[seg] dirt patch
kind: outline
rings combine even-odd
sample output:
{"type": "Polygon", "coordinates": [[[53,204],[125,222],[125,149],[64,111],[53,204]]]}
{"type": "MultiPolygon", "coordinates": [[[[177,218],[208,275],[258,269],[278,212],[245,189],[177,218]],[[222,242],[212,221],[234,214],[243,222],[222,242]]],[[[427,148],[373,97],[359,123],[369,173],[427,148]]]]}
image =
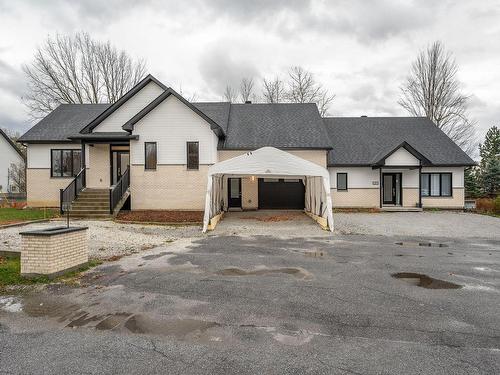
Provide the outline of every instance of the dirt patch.
{"type": "Polygon", "coordinates": [[[334,214],[335,213],[379,213],[381,212],[380,209],[376,208],[337,208],[333,209],[334,214]]]}
{"type": "Polygon", "coordinates": [[[428,289],[459,289],[463,287],[461,285],[446,281],[433,278],[423,274],[403,272],[390,275],[395,278],[402,279],[410,284],[414,285],[428,289]]]}
{"type": "Polygon", "coordinates": [[[309,277],[310,275],[308,272],[302,269],[289,267],[283,268],[277,268],[273,269],[269,268],[260,268],[253,270],[244,270],[239,268],[233,267],[235,268],[226,268],[215,273],[223,276],[262,276],[276,274],[286,274],[294,276],[294,277],[303,279],[309,277]]]}
{"type": "Polygon", "coordinates": [[[170,223],[174,224],[183,223],[201,223],[203,220],[203,211],[182,211],[160,210],[144,210],[139,211],[120,212],[117,217],[118,220],[131,222],[152,223],[170,223]]]}
{"type": "Polygon", "coordinates": [[[443,243],[425,242],[397,242],[394,244],[401,246],[411,246],[430,247],[448,247],[448,245],[443,243]]]}
{"type": "Polygon", "coordinates": [[[272,215],[260,216],[240,216],[239,219],[254,220],[264,222],[277,222],[294,220],[298,218],[303,216],[303,214],[301,213],[295,213],[291,212],[289,213],[272,215]]]}

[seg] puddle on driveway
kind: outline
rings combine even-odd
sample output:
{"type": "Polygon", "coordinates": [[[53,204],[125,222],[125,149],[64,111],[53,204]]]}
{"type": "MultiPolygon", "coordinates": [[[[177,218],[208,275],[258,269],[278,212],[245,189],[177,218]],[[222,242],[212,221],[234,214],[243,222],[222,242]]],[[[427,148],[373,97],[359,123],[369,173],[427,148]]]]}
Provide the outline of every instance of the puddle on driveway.
{"type": "Polygon", "coordinates": [[[276,274],[286,274],[294,276],[294,277],[303,279],[311,276],[309,273],[303,269],[290,267],[280,268],[260,268],[252,270],[246,270],[239,268],[234,267],[232,268],[227,268],[216,272],[216,274],[224,276],[262,276],[276,274]]]}
{"type": "Polygon", "coordinates": [[[446,281],[433,278],[423,274],[404,272],[399,273],[395,273],[391,275],[392,277],[403,280],[411,284],[428,289],[458,289],[463,287],[461,285],[446,281]]]}
{"type": "Polygon", "coordinates": [[[305,251],[304,254],[305,256],[312,257],[324,257],[325,255],[326,254],[322,251],[305,251]]]}
{"type": "Polygon", "coordinates": [[[219,324],[215,322],[190,319],[164,320],[157,320],[141,315],[135,315],[126,320],[124,327],[130,332],[138,334],[151,334],[169,336],[173,336],[179,339],[184,338],[189,335],[199,335],[204,333],[209,329],[220,326],[219,324]]]}
{"type": "Polygon", "coordinates": [[[142,257],[143,260],[152,260],[160,258],[164,256],[174,254],[173,252],[161,252],[157,254],[147,255],[142,257]]]}
{"type": "MultiPolygon", "coordinates": [[[[10,307],[15,303],[20,306],[14,312],[22,312],[32,317],[52,319],[68,328],[88,328],[103,331],[111,331],[136,334],[145,334],[167,336],[172,336],[178,339],[212,340],[214,338],[204,335],[208,330],[220,326],[217,322],[192,319],[180,319],[168,320],[155,318],[142,314],[135,314],[127,312],[98,312],[86,309],[79,305],[70,303],[62,298],[42,298],[38,296],[32,296],[21,300],[3,300],[5,306],[10,307]]],[[[14,309],[4,308],[13,313],[14,309]]]]}
{"type": "Polygon", "coordinates": [[[116,313],[111,315],[110,315],[95,326],[96,329],[101,330],[111,330],[121,325],[125,320],[129,318],[132,314],[128,313],[116,313]]]}

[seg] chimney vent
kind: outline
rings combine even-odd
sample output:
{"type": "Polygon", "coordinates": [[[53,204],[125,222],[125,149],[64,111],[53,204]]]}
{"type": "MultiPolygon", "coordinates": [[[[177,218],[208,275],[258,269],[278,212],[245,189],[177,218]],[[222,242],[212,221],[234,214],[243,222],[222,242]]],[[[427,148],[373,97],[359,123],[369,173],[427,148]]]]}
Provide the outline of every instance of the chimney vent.
{"type": "Polygon", "coordinates": [[[245,104],[252,104],[252,101],[251,100],[247,100],[246,102],[245,100],[245,104]]]}

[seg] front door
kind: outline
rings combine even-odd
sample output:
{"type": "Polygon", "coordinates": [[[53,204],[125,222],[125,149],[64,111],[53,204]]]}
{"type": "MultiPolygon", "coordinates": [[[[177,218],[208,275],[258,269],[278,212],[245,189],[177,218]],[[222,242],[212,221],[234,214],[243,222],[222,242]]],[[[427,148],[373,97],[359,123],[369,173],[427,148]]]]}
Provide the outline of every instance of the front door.
{"type": "Polygon", "coordinates": [[[396,205],[400,206],[402,201],[402,173],[384,173],[382,186],[383,192],[383,205],[396,205]]]}
{"type": "Polygon", "coordinates": [[[241,191],[241,178],[228,178],[228,207],[231,208],[241,208],[242,204],[241,191]]]}
{"type": "Polygon", "coordinates": [[[129,151],[112,151],[112,171],[113,175],[112,182],[113,185],[117,183],[123,174],[129,166],[129,160],[130,158],[129,151]]]}

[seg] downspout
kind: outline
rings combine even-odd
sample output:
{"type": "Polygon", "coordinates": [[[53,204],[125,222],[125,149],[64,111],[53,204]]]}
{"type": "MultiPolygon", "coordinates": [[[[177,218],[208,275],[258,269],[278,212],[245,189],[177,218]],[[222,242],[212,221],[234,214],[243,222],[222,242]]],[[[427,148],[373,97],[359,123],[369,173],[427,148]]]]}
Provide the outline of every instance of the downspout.
{"type": "Polygon", "coordinates": [[[418,185],[419,197],[419,208],[422,208],[422,200],[421,183],[421,179],[422,167],[420,163],[419,168],[419,178],[418,176],[419,181],[418,185]]]}
{"type": "Polygon", "coordinates": [[[383,185],[382,176],[382,167],[379,167],[379,207],[382,208],[383,185]]]}

